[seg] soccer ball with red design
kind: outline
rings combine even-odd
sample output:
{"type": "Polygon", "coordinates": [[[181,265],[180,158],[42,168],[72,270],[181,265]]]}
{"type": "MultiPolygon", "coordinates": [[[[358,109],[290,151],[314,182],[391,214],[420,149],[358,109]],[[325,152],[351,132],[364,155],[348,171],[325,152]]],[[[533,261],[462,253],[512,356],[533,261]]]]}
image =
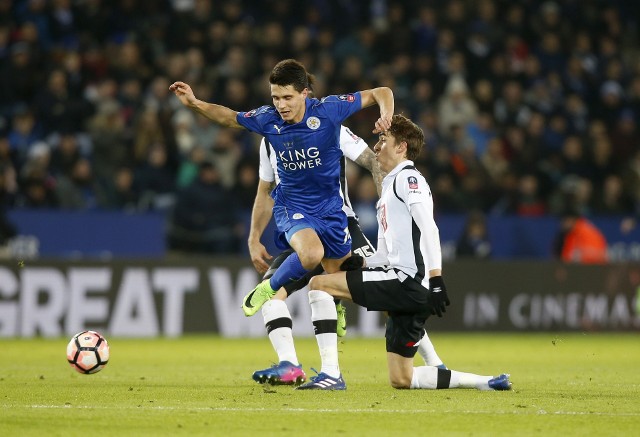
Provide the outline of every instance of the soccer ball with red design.
{"type": "Polygon", "coordinates": [[[67,359],[70,365],[78,372],[84,374],[93,374],[103,369],[108,362],[110,353],[109,347],[106,339],[99,332],[87,330],[79,333],[73,336],[67,346],[67,359]]]}

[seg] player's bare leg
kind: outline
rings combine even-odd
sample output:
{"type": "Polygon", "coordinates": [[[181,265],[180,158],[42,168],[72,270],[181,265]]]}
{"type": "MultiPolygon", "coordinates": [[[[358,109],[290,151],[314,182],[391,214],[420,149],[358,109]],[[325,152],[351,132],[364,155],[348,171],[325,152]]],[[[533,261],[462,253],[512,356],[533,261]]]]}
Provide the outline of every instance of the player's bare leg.
{"type": "Polygon", "coordinates": [[[474,388],[480,390],[511,390],[511,384],[508,374],[502,374],[498,377],[490,376],[485,376],[451,370],[447,370],[429,366],[413,367],[413,358],[404,357],[398,354],[388,351],[387,356],[390,382],[392,387],[400,389],[436,389],[459,388],[474,388]]]}

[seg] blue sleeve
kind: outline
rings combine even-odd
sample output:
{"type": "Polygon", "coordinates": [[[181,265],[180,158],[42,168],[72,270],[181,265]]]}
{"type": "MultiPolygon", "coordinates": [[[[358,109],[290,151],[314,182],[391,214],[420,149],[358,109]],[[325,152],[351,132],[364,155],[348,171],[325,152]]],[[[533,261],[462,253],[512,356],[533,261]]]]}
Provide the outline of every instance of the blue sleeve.
{"type": "Polygon", "coordinates": [[[337,124],[341,124],[347,118],[356,112],[362,109],[361,94],[358,92],[350,94],[331,95],[321,99],[322,105],[325,109],[328,117],[337,124]]]}
{"type": "Polygon", "coordinates": [[[264,135],[265,117],[269,117],[269,112],[270,106],[266,105],[246,112],[238,112],[236,117],[236,121],[242,126],[248,130],[254,132],[264,135]]]}

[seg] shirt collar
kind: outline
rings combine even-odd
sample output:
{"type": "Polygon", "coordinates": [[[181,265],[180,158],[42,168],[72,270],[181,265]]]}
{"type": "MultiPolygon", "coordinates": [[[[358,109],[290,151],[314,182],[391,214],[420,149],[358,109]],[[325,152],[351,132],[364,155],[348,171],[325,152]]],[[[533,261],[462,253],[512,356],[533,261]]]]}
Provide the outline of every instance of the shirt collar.
{"type": "Polygon", "coordinates": [[[396,174],[401,170],[408,165],[413,166],[414,166],[414,162],[410,160],[406,160],[401,162],[389,172],[385,178],[385,179],[389,177],[395,177],[396,174]]]}

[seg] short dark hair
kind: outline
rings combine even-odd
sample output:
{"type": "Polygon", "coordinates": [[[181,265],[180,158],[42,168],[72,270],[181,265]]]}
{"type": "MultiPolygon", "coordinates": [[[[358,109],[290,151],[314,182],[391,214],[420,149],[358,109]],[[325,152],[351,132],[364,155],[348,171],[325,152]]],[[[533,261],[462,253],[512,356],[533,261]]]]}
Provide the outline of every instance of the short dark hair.
{"type": "Polygon", "coordinates": [[[306,88],[312,91],[312,86],[315,81],[315,77],[311,74],[307,72],[303,64],[294,59],[286,59],[279,62],[273,69],[269,77],[270,84],[282,86],[292,85],[296,91],[301,92],[306,88]]]}
{"type": "Polygon", "coordinates": [[[396,144],[405,141],[407,144],[407,150],[406,154],[408,159],[413,161],[418,157],[424,144],[425,139],[423,130],[417,125],[405,116],[397,114],[392,117],[391,127],[388,132],[395,138],[396,144]]]}

